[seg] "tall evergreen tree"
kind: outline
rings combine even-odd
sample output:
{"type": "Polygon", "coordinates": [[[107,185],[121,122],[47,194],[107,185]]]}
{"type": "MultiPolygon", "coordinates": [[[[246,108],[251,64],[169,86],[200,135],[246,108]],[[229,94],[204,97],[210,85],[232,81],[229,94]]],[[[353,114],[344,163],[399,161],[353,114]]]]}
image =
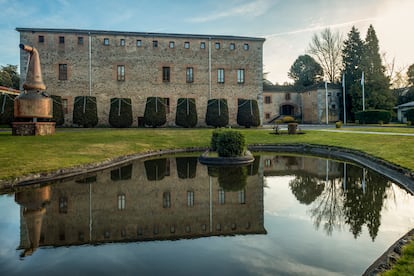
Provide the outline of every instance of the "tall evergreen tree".
{"type": "Polygon", "coordinates": [[[288,74],[289,77],[294,80],[296,86],[301,86],[305,86],[304,87],[315,84],[323,80],[323,70],[320,64],[315,61],[311,56],[307,55],[300,55],[295,61],[293,65],[292,65],[288,74]]]}
{"type": "Polygon", "coordinates": [[[355,112],[362,110],[362,92],[360,83],[362,72],[361,66],[364,52],[364,44],[360,37],[359,31],[353,26],[351,30],[348,34],[347,38],[344,42],[344,47],[342,51],[343,71],[345,75],[346,95],[346,109],[347,115],[350,120],[355,120],[355,112]]]}
{"type": "Polygon", "coordinates": [[[365,103],[366,109],[384,109],[388,110],[392,109],[396,101],[394,96],[393,98],[390,88],[390,81],[385,72],[385,68],[382,64],[382,60],[379,51],[379,42],[374,29],[372,25],[370,25],[367,31],[364,47],[364,54],[362,60],[362,70],[364,71],[365,99],[365,103]]]}

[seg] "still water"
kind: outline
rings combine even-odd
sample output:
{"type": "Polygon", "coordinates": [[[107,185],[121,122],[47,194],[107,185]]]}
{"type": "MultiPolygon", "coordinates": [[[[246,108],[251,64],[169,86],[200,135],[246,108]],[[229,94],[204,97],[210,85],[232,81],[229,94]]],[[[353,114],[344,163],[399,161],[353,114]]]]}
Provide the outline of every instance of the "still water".
{"type": "Polygon", "coordinates": [[[61,182],[34,188],[28,187],[20,189],[14,194],[0,195],[0,275],[50,274],[81,275],[318,275],[359,275],[396,240],[414,227],[414,199],[412,195],[379,174],[355,165],[315,157],[278,155],[274,153],[256,154],[254,164],[236,168],[217,168],[201,165],[197,160],[197,154],[160,156],[144,160],[137,160],[123,166],[61,182]]]}

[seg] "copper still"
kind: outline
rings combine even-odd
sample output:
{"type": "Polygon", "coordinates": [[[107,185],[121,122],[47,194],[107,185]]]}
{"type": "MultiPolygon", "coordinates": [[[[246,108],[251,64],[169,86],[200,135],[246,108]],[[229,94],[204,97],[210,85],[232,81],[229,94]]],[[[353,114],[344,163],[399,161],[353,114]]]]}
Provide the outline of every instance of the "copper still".
{"type": "Polygon", "coordinates": [[[14,100],[14,118],[33,118],[33,121],[37,121],[37,118],[43,118],[48,119],[53,117],[53,100],[45,93],[46,87],[43,81],[42,76],[39,54],[36,48],[24,44],[20,44],[19,47],[30,54],[29,58],[29,62],[26,79],[23,85],[24,91],[14,100]]]}

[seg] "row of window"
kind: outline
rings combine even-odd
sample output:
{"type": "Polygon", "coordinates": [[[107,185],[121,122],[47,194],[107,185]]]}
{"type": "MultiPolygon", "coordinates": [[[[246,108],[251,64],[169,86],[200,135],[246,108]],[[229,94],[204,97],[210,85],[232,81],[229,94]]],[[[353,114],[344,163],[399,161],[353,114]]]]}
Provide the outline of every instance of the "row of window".
{"type": "MultiPolygon", "coordinates": [[[[59,80],[68,80],[68,69],[67,64],[59,64],[59,68],[58,77],[59,80]]],[[[171,82],[171,67],[162,67],[162,78],[163,82],[171,82]]],[[[125,65],[117,65],[117,81],[125,81],[125,65]]],[[[186,67],[186,83],[194,83],[194,67],[186,67]]],[[[237,69],[237,84],[245,84],[245,69],[237,69]]],[[[225,69],[219,68],[217,71],[217,83],[221,83],[221,84],[225,83],[225,69]]]]}
{"type": "MultiPolygon", "coordinates": [[[[222,44],[219,42],[215,42],[214,44],[214,48],[218,50],[222,48],[222,44]]],[[[168,47],[172,49],[176,47],[176,45],[175,41],[169,41],[168,46],[168,47]]],[[[45,42],[45,38],[42,34],[38,36],[38,41],[39,43],[43,43],[45,42]]],[[[136,40],[136,45],[137,47],[141,47],[143,46],[143,42],[140,38],[136,40]]],[[[159,44],[158,40],[152,40],[152,47],[154,48],[158,48],[159,44]]],[[[78,38],[78,45],[83,45],[84,43],[84,37],[80,36],[78,38]]],[[[103,43],[103,45],[108,46],[110,45],[110,39],[108,38],[104,38],[103,43]]],[[[189,41],[185,41],[183,45],[184,49],[190,49],[190,43],[189,41]]],[[[119,40],[119,46],[125,46],[127,42],[123,38],[119,40]]],[[[229,44],[229,49],[231,50],[235,50],[237,45],[233,42],[229,44]]],[[[65,37],[63,36],[59,36],[59,44],[65,44],[65,37]]],[[[247,51],[251,48],[250,47],[248,43],[244,43],[243,45],[243,49],[247,51]]],[[[206,42],[202,41],[201,43],[200,41],[200,49],[206,49],[206,42]]]]}
{"type": "MultiPolygon", "coordinates": [[[[64,196],[59,198],[59,213],[68,213],[68,198],[64,196]]],[[[163,208],[171,208],[171,192],[163,192],[163,208]]],[[[126,206],[126,197],[123,193],[118,195],[118,210],[125,210],[126,206]]],[[[187,207],[194,207],[194,191],[187,191],[187,207]]],[[[218,203],[222,205],[225,204],[225,192],[221,187],[218,191],[218,203]]],[[[238,191],[238,200],[239,204],[245,204],[246,202],[245,194],[245,190],[238,191]]]]}

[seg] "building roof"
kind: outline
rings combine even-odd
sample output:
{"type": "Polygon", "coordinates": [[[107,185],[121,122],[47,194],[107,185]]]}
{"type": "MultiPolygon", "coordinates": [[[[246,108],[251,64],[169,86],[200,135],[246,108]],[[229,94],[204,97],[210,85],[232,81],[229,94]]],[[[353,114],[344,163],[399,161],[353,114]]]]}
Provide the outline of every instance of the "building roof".
{"type": "MultiPolygon", "coordinates": [[[[325,89],[325,84],[326,83],[322,82],[312,85],[306,87],[290,85],[270,85],[269,83],[265,82],[263,84],[263,92],[295,92],[300,93],[322,89],[325,89]]],[[[340,89],[342,85],[328,83],[327,86],[330,89],[340,89]]]]}
{"type": "Polygon", "coordinates": [[[42,28],[23,28],[17,27],[15,31],[22,32],[29,32],[36,33],[34,32],[49,33],[64,33],[79,34],[90,35],[88,34],[97,35],[109,35],[130,36],[153,37],[189,38],[202,39],[211,39],[234,40],[238,40],[259,41],[264,42],[265,38],[241,36],[221,35],[214,35],[192,34],[187,34],[165,33],[139,32],[120,31],[98,30],[76,29],[64,29],[42,28]]]}
{"type": "Polygon", "coordinates": [[[414,101],[410,101],[412,102],[409,102],[396,106],[396,108],[405,108],[414,107],[414,101]]]}

